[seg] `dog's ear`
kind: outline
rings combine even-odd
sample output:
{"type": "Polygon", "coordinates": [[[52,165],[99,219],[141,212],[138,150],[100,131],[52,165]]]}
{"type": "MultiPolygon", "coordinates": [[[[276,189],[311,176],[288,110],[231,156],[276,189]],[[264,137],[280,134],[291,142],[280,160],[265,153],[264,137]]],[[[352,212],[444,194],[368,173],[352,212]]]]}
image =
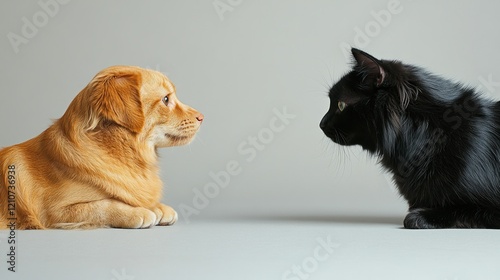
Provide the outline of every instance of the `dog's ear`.
{"type": "Polygon", "coordinates": [[[98,74],[92,81],[88,90],[90,106],[93,113],[100,119],[104,119],[115,123],[126,128],[135,133],[139,133],[143,127],[145,121],[140,94],[140,89],[142,81],[140,71],[113,69],[105,69],[98,74]]]}

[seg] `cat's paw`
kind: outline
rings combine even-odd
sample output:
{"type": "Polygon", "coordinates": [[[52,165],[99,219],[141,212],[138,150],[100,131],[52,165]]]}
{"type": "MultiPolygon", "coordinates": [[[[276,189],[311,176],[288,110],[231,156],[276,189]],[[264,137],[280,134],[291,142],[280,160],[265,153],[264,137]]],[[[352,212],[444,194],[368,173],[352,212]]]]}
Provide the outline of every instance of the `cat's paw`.
{"type": "Polygon", "coordinates": [[[156,216],[156,225],[163,226],[167,226],[172,225],[176,222],[178,218],[178,214],[177,213],[174,209],[169,206],[162,204],[161,203],[158,207],[153,210],[155,212],[156,216]]]}
{"type": "Polygon", "coordinates": [[[426,216],[426,209],[418,208],[410,211],[407,215],[404,220],[404,227],[407,229],[433,229],[438,228],[438,227],[430,222],[426,216]]]}

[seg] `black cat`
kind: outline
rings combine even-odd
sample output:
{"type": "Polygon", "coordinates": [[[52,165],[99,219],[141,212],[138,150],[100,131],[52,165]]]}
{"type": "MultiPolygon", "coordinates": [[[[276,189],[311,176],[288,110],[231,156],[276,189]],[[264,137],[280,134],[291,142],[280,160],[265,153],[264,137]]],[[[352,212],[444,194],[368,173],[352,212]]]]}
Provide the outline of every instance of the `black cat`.
{"type": "Polygon", "coordinates": [[[329,138],[340,145],[358,145],[379,158],[381,164],[393,174],[393,178],[401,194],[409,202],[409,212],[404,221],[405,228],[500,228],[500,102],[490,101],[482,97],[473,89],[432,74],[421,68],[395,61],[379,60],[364,52],[353,48],[354,68],[331,87],[329,94],[330,108],[321,121],[320,127],[329,138]]]}

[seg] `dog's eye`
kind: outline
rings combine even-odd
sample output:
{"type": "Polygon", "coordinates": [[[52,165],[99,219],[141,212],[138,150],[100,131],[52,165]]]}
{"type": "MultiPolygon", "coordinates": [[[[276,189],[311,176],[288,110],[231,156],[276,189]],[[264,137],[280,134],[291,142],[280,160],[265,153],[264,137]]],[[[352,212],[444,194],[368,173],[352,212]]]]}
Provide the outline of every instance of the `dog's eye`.
{"type": "Polygon", "coordinates": [[[340,111],[343,111],[347,106],[348,105],[344,102],[340,101],[338,103],[338,107],[340,111]]]}
{"type": "Polygon", "coordinates": [[[163,101],[165,105],[168,105],[169,98],[170,97],[167,96],[163,97],[162,101],[163,101]]]}

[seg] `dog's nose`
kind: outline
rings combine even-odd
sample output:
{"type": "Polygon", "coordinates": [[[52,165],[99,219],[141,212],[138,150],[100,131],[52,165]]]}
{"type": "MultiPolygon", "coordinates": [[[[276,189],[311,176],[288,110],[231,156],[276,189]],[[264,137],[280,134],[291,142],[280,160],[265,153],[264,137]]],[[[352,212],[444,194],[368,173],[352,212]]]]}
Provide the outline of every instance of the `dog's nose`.
{"type": "Polygon", "coordinates": [[[202,122],[204,119],[204,115],[200,113],[196,118],[198,121],[202,122]]]}

